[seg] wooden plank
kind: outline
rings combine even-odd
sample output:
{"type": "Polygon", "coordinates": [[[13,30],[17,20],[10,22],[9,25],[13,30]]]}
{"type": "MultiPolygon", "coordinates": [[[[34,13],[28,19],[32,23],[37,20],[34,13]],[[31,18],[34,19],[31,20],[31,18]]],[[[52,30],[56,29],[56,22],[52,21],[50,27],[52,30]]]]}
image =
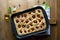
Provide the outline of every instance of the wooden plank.
{"type": "Polygon", "coordinates": [[[57,26],[58,24],[57,28],[58,32],[57,30],[57,40],[60,40],[60,30],[59,32],[60,28],[60,0],[57,0],[57,17],[58,15],[57,19],[58,21],[57,26]]]}
{"type": "Polygon", "coordinates": [[[50,2],[51,10],[51,22],[52,20],[54,21],[50,23],[52,24],[56,24],[57,20],[57,11],[56,13],[57,7],[57,2],[55,0],[51,0],[50,2]]]}

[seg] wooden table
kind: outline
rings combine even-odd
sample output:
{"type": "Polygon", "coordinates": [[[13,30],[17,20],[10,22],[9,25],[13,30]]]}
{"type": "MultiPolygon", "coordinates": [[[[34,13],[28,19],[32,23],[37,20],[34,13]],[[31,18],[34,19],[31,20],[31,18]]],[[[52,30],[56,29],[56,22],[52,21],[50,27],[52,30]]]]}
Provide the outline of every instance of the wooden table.
{"type": "MultiPolygon", "coordinates": [[[[0,3],[0,40],[16,40],[15,36],[14,36],[9,22],[6,22],[4,19],[4,14],[8,13],[7,12],[7,0],[1,0],[0,3]]],[[[58,13],[57,10],[57,4],[56,6],[57,2],[56,4],[57,0],[45,0],[51,7],[51,17],[52,19],[56,18],[57,18],[58,22],[57,25],[51,25],[51,35],[49,36],[37,37],[32,37],[34,36],[26,38],[25,40],[57,40],[57,28],[58,26],[58,29],[60,28],[59,25],[59,23],[60,19],[58,18],[57,17],[57,15],[60,15],[55,13],[58,13]],[[55,15],[53,14],[57,14],[55,15]]],[[[59,33],[59,31],[58,31],[58,35],[59,33]]],[[[60,37],[60,35],[58,38],[59,38],[60,39],[59,37],[60,37]]],[[[60,16],[58,16],[59,17],[60,17],[60,16]]]]}

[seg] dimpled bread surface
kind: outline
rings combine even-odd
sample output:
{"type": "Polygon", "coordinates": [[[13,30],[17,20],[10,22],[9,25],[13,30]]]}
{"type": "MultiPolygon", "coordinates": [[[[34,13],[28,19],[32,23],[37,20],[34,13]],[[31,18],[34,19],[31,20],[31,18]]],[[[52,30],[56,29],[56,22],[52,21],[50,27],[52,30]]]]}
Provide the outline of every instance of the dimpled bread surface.
{"type": "Polygon", "coordinates": [[[34,10],[33,10],[29,12],[24,13],[20,15],[14,17],[14,21],[15,25],[18,35],[23,35],[35,32],[43,30],[46,28],[46,24],[45,19],[43,13],[41,9],[36,9],[34,10]]]}

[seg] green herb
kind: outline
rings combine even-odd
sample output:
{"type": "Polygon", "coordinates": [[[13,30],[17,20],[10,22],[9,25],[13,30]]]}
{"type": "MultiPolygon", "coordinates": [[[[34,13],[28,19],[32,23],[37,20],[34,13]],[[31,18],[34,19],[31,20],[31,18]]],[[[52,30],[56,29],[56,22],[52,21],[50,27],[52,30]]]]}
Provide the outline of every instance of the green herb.
{"type": "Polygon", "coordinates": [[[8,13],[11,13],[11,7],[8,7],[8,13]]]}
{"type": "Polygon", "coordinates": [[[45,9],[47,9],[51,7],[47,4],[46,3],[46,2],[41,3],[45,6],[45,9]]]}

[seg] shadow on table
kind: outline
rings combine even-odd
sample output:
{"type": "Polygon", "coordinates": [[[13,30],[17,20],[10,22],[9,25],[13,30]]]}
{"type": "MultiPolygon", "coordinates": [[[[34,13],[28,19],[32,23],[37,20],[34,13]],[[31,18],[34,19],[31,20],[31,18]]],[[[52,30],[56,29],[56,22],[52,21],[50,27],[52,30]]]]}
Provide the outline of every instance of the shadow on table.
{"type": "Polygon", "coordinates": [[[15,39],[18,40],[42,40],[47,39],[51,36],[44,35],[46,36],[31,36],[26,38],[20,39],[15,39]]]}

